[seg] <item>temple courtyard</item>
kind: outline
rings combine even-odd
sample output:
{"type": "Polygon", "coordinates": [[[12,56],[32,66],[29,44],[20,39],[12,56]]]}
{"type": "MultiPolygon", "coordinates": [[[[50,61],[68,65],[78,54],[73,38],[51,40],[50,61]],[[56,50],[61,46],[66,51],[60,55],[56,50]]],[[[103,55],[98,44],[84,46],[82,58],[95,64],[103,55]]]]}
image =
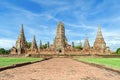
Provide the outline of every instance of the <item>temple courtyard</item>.
{"type": "Polygon", "coordinates": [[[8,69],[0,72],[0,80],[120,80],[120,74],[116,72],[111,71],[104,69],[103,69],[96,67],[86,64],[79,62],[70,58],[54,58],[44,61],[28,65],[24,66],[11,69],[8,69]]]}

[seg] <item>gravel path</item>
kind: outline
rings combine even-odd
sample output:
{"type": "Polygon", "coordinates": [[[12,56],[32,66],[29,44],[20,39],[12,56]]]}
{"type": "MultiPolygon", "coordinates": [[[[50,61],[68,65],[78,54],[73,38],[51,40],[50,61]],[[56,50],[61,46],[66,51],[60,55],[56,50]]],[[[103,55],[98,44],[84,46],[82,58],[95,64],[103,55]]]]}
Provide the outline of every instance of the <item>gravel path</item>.
{"type": "Polygon", "coordinates": [[[95,67],[79,62],[76,61],[68,58],[55,58],[45,61],[32,64],[21,67],[16,68],[7,70],[0,72],[0,80],[120,80],[120,74],[119,74],[115,72],[110,71],[103,69],[102,69],[95,67]]]}

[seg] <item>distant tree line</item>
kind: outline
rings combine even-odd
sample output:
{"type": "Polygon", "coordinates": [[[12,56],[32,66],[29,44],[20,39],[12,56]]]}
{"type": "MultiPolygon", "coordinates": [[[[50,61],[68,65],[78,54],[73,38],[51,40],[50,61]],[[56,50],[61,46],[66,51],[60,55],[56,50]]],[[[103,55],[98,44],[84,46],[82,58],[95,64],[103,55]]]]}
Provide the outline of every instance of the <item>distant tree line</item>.
{"type": "Polygon", "coordinates": [[[0,48],[0,54],[10,54],[10,50],[7,50],[3,48],[0,48]]]}

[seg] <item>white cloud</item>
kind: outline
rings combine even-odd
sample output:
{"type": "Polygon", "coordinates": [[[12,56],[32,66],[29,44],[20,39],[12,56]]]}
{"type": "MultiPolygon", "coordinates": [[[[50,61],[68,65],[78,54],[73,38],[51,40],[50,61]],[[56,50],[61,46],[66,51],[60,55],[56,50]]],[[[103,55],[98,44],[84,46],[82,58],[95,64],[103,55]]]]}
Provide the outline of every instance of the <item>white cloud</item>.
{"type": "Polygon", "coordinates": [[[11,48],[14,46],[15,46],[15,40],[9,39],[2,39],[4,38],[0,39],[0,48],[10,49],[11,48]]]}

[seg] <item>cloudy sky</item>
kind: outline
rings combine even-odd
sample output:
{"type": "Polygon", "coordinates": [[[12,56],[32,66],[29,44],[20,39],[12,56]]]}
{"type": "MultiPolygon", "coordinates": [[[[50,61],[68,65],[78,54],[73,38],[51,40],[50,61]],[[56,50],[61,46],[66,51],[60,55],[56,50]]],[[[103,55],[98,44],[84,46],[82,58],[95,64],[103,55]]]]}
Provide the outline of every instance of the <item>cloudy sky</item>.
{"type": "Polygon", "coordinates": [[[45,43],[49,40],[52,45],[56,32],[56,28],[59,21],[61,21],[64,23],[66,34],[66,36],[70,45],[73,40],[77,46],[80,40],[81,40],[83,44],[87,33],[88,35],[91,46],[93,46],[93,45],[97,32],[98,25],[100,25],[102,30],[103,35],[107,44],[112,50],[116,50],[116,48],[120,47],[120,0],[0,0],[0,48],[4,48],[9,49],[13,46],[15,45],[15,41],[17,40],[20,29],[21,24],[24,24],[24,28],[25,34],[27,41],[31,41],[33,37],[33,35],[36,35],[36,39],[38,44],[41,39],[43,43],[45,43]]]}

